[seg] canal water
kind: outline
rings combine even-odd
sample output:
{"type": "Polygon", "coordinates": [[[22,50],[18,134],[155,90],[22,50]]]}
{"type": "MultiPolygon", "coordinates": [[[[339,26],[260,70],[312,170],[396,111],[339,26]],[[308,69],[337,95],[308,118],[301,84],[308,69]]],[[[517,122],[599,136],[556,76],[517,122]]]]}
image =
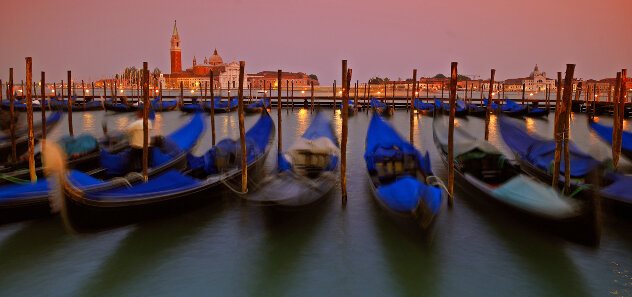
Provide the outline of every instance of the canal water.
{"type": "MultiPolygon", "coordinates": [[[[349,118],[348,165],[348,203],[345,209],[341,205],[339,184],[325,202],[310,209],[296,212],[279,212],[246,203],[228,194],[209,196],[209,205],[184,213],[92,234],[77,234],[66,230],[58,216],[0,226],[0,296],[632,296],[632,220],[605,215],[600,247],[587,247],[566,241],[544,230],[533,228],[498,210],[476,202],[476,198],[456,187],[454,207],[445,211],[438,217],[432,230],[426,233],[396,221],[382,211],[372,199],[366,176],[363,157],[366,132],[371,113],[360,112],[349,118]]],[[[100,136],[104,122],[110,131],[121,129],[133,120],[133,114],[97,111],[72,113],[75,134],[89,133],[100,136]]],[[[422,151],[429,150],[435,174],[446,180],[447,171],[441,162],[432,141],[432,117],[416,116],[414,120],[414,145],[422,151]]],[[[601,159],[609,157],[610,148],[588,131],[584,114],[573,114],[572,119],[572,139],[588,152],[601,159]]],[[[313,114],[306,110],[282,111],[283,146],[288,147],[308,126],[313,114]]],[[[156,115],[156,133],[169,133],[188,119],[188,115],[175,111],[156,115]]],[[[234,113],[216,115],[217,138],[238,137],[238,116],[234,113]]],[[[549,119],[526,119],[526,125],[530,133],[548,136],[553,134],[552,114],[549,119]]],[[[389,120],[406,139],[409,133],[409,113],[399,109],[389,120]]],[[[457,119],[457,125],[483,137],[484,119],[457,119]]],[[[498,133],[496,118],[491,119],[491,141],[511,157],[498,133]]],[[[208,128],[196,150],[199,155],[211,146],[210,117],[208,128]]],[[[340,116],[327,108],[324,113],[330,115],[339,135],[341,130],[340,116]]],[[[56,127],[49,137],[59,138],[69,131],[65,123],[56,127]]],[[[247,115],[245,121],[247,129],[257,120],[258,115],[247,115]]],[[[276,154],[273,148],[267,161],[268,170],[273,167],[276,154]]],[[[600,117],[602,123],[611,124],[611,117],[600,117]]],[[[632,166],[624,159],[623,168],[629,171],[632,166]]],[[[276,122],[276,109],[270,113],[276,122]]],[[[625,130],[632,129],[626,121],[625,130]]]]}

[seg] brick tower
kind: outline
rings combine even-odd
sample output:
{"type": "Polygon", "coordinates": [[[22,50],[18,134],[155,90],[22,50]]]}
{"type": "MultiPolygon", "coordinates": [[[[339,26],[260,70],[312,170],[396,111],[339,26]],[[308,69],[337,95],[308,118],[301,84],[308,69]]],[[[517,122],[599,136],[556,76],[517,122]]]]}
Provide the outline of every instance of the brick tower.
{"type": "Polygon", "coordinates": [[[180,40],[175,21],[174,23],[174,27],[171,39],[170,58],[171,56],[171,74],[183,71],[182,70],[181,57],[181,49],[180,40]]]}

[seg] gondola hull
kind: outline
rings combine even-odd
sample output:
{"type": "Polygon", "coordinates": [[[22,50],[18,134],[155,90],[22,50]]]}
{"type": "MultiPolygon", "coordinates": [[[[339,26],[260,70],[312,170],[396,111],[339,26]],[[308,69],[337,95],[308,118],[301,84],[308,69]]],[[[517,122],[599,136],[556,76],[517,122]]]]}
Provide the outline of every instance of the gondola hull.
{"type": "Polygon", "coordinates": [[[252,196],[249,195],[247,199],[252,202],[285,210],[294,210],[306,208],[316,205],[325,200],[331,190],[335,185],[337,176],[334,171],[328,171],[320,174],[319,178],[310,179],[306,181],[296,177],[293,173],[285,173],[275,176],[273,180],[267,182],[264,180],[260,189],[252,196]]]}
{"type": "MultiPolygon", "coordinates": [[[[481,203],[497,209],[501,213],[512,219],[516,218],[525,224],[534,229],[551,231],[554,234],[572,241],[588,245],[598,245],[600,234],[595,210],[589,209],[593,206],[586,203],[582,206],[583,210],[580,215],[565,219],[555,219],[548,217],[535,214],[509,204],[492,196],[489,192],[468,180],[460,170],[455,165],[455,180],[458,187],[462,189],[466,196],[477,203],[481,203]]],[[[447,155],[442,152],[441,148],[437,145],[438,150],[442,161],[447,168],[448,165],[447,155]]]]}
{"type": "Polygon", "coordinates": [[[132,105],[116,104],[106,104],[105,106],[106,110],[114,111],[119,112],[134,112],[139,110],[139,107],[137,106],[132,105]]]}
{"type": "MultiPolygon", "coordinates": [[[[79,231],[86,232],[94,231],[128,224],[167,215],[173,215],[221,198],[226,189],[226,183],[236,185],[241,184],[241,170],[237,170],[224,178],[205,183],[201,186],[186,191],[148,197],[139,201],[127,202],[97,202],[82,198],[79,193],[64,191],[67,215],[73,228],[79,231]]],[[[248,166],[248,178],[255,180],[261,177],[267,152],[256,161],[248,166]]]]}
{"type": "MultiPolygon", "coordinates": [[[[16,131],[15,134],[16,138],[15,142],[16,146],[16,156],[19,157],[26,153],[28,149],[28,141],[27,132],[24,128],[19,131],[16,131]]],[[[12,154],[12,142],[8,136],[4,141],[0,142],[0,163],[4,163],[8,161],[12,154]]],[[[61,118],[61,114],[57,113],[48,119],[46,123],[46,130],[48,133],[52,129],[59,123],[61,118]]],[[[35,144],[42,135],[41,124],[34,127],[34,138],[35,144]]]]}

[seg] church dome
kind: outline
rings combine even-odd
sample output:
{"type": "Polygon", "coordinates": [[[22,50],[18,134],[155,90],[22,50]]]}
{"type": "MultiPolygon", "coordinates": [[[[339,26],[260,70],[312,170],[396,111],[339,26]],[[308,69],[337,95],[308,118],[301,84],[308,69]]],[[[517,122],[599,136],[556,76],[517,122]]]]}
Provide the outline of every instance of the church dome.
{"type": "Polygon", "coordinates": [[[215,49],[213,54],[208,60],[208,64],[215,66],[223,64],[223,60],[222,59],[218,54],[216,49],[215,49]]]}

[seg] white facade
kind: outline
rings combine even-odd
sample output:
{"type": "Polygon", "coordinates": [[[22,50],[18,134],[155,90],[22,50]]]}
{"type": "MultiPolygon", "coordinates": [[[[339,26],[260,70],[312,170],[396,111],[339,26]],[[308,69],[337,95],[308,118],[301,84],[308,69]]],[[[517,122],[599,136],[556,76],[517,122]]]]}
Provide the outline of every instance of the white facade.
{"type": "Polygon", "coordinates": [[[556,90],[556,84],[554,79],[550,79],[546,78],[546,72],[540,72],[536,63],[534,70],[531,74],[530,77],[524,80],[525,87],[526,91],[544,91],[548,88],[550,90],[556,90]]]}
{"type": "MultiPolygon", "coordinates": [[[[220,73],[219,78],[220,87],[227,89],[238,89],[239,85],[239,72],[240,68],[239,63],[233,62],[226,65],[224,72],[220,73]]],[[[244,88],[247,88],[247,75],[248,74],[244,73],[243,84],[244,88]]]]}

